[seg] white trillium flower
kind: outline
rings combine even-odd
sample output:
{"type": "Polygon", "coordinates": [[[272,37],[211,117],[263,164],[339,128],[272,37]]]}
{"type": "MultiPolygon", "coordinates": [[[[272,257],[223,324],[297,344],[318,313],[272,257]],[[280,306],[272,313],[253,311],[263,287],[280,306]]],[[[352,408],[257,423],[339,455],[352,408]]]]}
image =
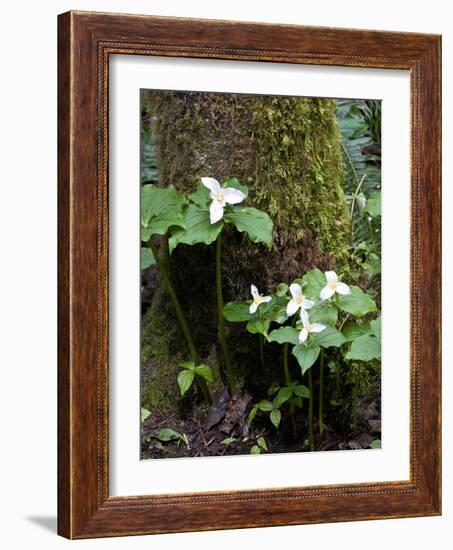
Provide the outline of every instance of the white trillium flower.
{"type": "Polygon", "coordinates": [[[210,223],[213,224],[222,219],[224,212],[224,207],[228,204],[237,204],[242,202],[247,197],[244,193],[232,187],[223,188],[216,179],[209,177],[202,177],[201,180],[203,185],[210,190],[210,195],[212,202],[209,209],[210,211],[210,223]]]}
{"type": "Polygon", "coordinates": [[[344,283],[338,281],[337,274],[333,271],[327,271],[325,273],[327,284],[321,289],[320,296],[321,300],[325,300],[337,293],[342,295],[346,295],[350,293],[350,287],[344,283]]]}
{"type": "Polygon", "coordinates": [[[251,314],[254,314],[257,310],[258,306],[262,303],[265,303],[271,301],[271,296],[261,296],[256,286],[252,284],[251,287],[251,293],[253,298],[253,302],[250,306],[249,310],[251,314]]]}
{"type": "Polygon", "coordinates": [[[308,299],[303,295],[301,286],[296,283],[290,284],[290,291],[292,298],[287,305],[286,312],[288,316],[292,316],[297,312],[299,308],[302,310],[310,309],[314,306],[314,302],[308,299]]]}
{"type": "Polygon", "coordinates": [[[319,323],[310,324],[308,314],[306,310],[302,309],[301,312],[301,319],[303,327],[299,335],[299,342],[303,343],[307,340],[309,333],[318,333],[323,331],[327,327],[319,323]]]}

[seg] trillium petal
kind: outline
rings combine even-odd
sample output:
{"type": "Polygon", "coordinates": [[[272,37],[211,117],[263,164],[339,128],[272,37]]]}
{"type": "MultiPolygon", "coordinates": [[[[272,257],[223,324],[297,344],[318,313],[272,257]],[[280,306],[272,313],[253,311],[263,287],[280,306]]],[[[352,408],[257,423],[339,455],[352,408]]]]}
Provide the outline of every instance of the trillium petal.
{"type": "Polygon", "coordinates": [[[309,323],[309,317],[307,312],[303,309],[301,311],[301,319],[304,326],[308,325],[309,323]]]}
{"type": "Polygon", "coordinates": [[[210,223],[213,224],[217,222],[222,219],[224,211],[224,208],[222,204],[215,200],[213,200],[211,204],[209,209],[210,211],[210,223]]]}
{"type": "Polygon", "coordinates": [[[292,283],[290,286],[290,292],[293,298],[295,298],[302,295],[302,290],[300,285],[296,283],[292,283]]]}
{"type": "Polygon", "coordinates": [[[338,282],[336,286],[336,292],[343,295],[346,295],[350,293],[350,289],[349,286],[344,283],[340,282],[338,282]]]}
{"type": "Polygon", "coordinates": [[[252,315],[253,314],[257,311],[258,304],[254,302],[250,305],[249,311],[252,315]]]}
{"type": "Polygon", "coordinates": [[[305,309],[309,309],[313,307],[314,305],[314,301],[310,300],[305,298],[302,303],[302,308],[305,309]]]}
{"type": "Polygon", "coordinates": [[[251,293],[253,298],[254,298],[259,295],[259,292],[256,286],[252,284],[251,287],[251,293]]]}
{"type": "Polygon", "coordinates": [[[326,326],[319,323],[315,323],[311,325],[311,332],[316,333],[322,332],[326,327],[326,326]]]}
{"type": "Polygon", "coordinates": [[[299,334],[299,341],[300,343],[304,343],[307,339],[308,335],[308,332],[306,328],[303,328],[299,334]]]}
{"type": "Polygon", "coordinates": [[[218,194],[221,188],[220,184],[219,183],[215,178],[209,177],[202,177],[201,180],[202,184],[211,191],[211,193],[215,194],[216,195],[218,194]]]}
{"type": "Polygon", "coordinates": [[[263,296],[262,298],[262,302],[266,303],[271,301],[272,299],[272,297],[270,296],[263,296]]]}
{"type": "Polygon", "coordinates": [[[246,195],[242,192],[241,191],[234,188],[225,188],[223,191],[224,197],[224,201],[228,204],[237,204],[242,202],[246,197],[246,195]]]}
{"type": "Polygon", "coordinates": [[[294,301],[296,300],[291,299],[288,303],[287,305],[286,312],[288,316],[290,316],[294,315],[297,311],[299,307],[299,305],[294,301]]]}
{"type": "Polygon", "coordinates": [[[320,294],[320,299],[322,300],[326,300],[332,296],[335,292],[335,290],[329,286],[326,285],[321,291],[320,294]]]}
{"type": "Polygon", "coordinates": [[[336,273],[333,271],[328,271],[326,272],[325,273],[326,279],[328,283],[333,283],[337,282],[338,278],[336,273]]]}

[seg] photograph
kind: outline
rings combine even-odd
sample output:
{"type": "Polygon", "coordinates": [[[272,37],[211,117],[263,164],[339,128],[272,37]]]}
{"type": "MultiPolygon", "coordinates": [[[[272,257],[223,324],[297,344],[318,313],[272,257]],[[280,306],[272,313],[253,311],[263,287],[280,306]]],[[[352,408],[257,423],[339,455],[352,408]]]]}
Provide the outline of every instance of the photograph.
{"type": "Polygon", "coordinates": [[[141,364],[140,459],[153,459],[377,449],[381,447],[381,100],[356,99],[142,89],[140,111],[140,181],[141,189],[140,222],[141,364]]]}

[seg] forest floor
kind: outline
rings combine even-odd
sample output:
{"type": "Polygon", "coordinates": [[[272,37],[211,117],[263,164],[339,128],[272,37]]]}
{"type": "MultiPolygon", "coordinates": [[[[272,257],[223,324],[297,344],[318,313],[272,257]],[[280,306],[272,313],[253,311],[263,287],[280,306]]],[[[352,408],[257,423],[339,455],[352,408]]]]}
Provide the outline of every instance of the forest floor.
{"type": "MultiPolygon", "coordinates": [[[[191,402],[186,411],[167,413],[156,409],[142,424],[141,459],[159,458],[221,456],[250,454],[251,449],[260,437],[265,437],[267,449],[261,452],[278,453],[303,452],[309,451],[307,416],[307,403],[304,409],[296,409],[294,415],[281,424],[279,429],[270,429],[267,417],[257,415],[251,426],[247,421],[247,417],[251,396],[245,392],[234,394],[233,399],[229,399],[228,393],[224,390],[217,395],[211,408],[207,410],[204,404],[191,402]],[[177,439],[166,441],[160,440],[156,435],[163,428],[169,428],[182,436],[177,439]]],[[[369,449],[372,441],[380,438],[380,402],[360,402],[357,411],[357,429],[353,430],[350,426],[335,427],[325,424],[323,433],[319,434],[319,424],[314,424],[314,442],[316,451],[369,449]]]]}

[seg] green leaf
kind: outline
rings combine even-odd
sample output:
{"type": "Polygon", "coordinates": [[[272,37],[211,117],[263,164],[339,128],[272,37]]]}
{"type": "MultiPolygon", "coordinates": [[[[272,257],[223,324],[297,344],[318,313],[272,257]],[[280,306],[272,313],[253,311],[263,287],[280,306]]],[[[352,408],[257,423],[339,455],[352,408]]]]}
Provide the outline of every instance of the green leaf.
{"type": "Polygon", "coordinates": [[[145,421],[151,414],[151,412],[145,408],[142,407],[141,410],[141,422],[145,421]]]}
{"type": "Polygon", "coordinates": [[[151,436],[161,441],[166,442],[173,440],[180,440],[185,441],[184,436],[180,433],[172,429],[168,428],[161,428],[156,433],[151,436]]]}
{"type": "Polygon", "coordinates": [[[205,187],[202,183],[199,183],[196,189],[196,191],[191,194],[189,194],[187,198],[198,206],[202,208],[206,208],[207,209],[211,201],[210,193],[209,189],[205,187]]]}
{"type": "Polygon", "coordinates": [[[145,268],[146,269],[152,265],[155,265],[155,259],[153,253],[150,248],[146,247],[141,247],[140,262],[141,264],[141,268],[142,272],[145,268]]]}
{"type": "Polygon", "coordinates": [[[381,214],[381,192],[376,192],[369,198],[365,207],[364,211],[368,212],[372,218],[378,218],[381,214]]]}
{"type": "Polygon", "coordinates": [[[202,365],[197,365],[194,369],[195,374],[200,376],[204,378],[209,381],[213,381],[213,375],[211,370],[209,366],[204,364],[200,364],[202,365]]]}
{"type": "Polygon", "coordinates": [[[308,388],[304,385],[296,385],[294,389],[294,394],[299,397],[308,399],[310,397],[310,393],[308,388]]]}
{"type": "Polygon", "coordinates": [[[266,450],[267,452],[268,448],[265,439],[263,436],[261,436],[257,438],[257,443],[260,448],[266,450]]]}
{"type": "Polygon", "coordinates": [[[338,347],[342,345],[346,341],[343,335],[338,330],[331,326],[327,326],[324,330],[318,333],[312,334],[313,341],[319,346],[326,348],[329,347],[338,347]]]}
{"type": "Polygon", "coordinates": [[[182,208],[184,204],[184,199],[178,195],[176,189],[172,186],[165,188],[161,188],[154,185],[144,185],[141,190],[141,240],[146,241],[154,234],[165,234],[171,226],[184,226],[182,208]]]}
{"type": "Polygon", "coordinates": [[[346,359],[353,360],[357,360],[368,361],[374,359],[381,359],[381,348],[380,341],[375,337],[371,335],[367,334],[357,338],[352,342],[351,347],[349,351],[346,355],[346,359]]]}
{"type": "Polygon", "coordinates": [[[192,361],[188,361],[184,362],[178,363],[178,366],[182,367],[182,368],[190,370],[194,370],[195,366],[195,363],[192,361]]]}
{"type": "Polygon", "coordinates": [[[347,325],[343,328],[342,333],[346,340],[347,341],[352,341],[358,337],[368,333],[370,330],[370,322],[365,322],[360,324],[358,323],[351,323],[347,325]]]}
{"type": "Polygon", "coordinates": [[[272,403],[270,401],[266,400],[261,400],[257,405],[259,410],[263,411],[264,412],[268,412],[272,410],[274,408],[272,403]]]}
{"type": "Polygon", "coordinates": [[[320,351],[320,347],[316,345],[307,346],[304,344],[298,344],[292,349],[292,353],[296,358],[298,362],[301,369],[302,377],[308,369],[315,363],[319,355],[320,351]]]}
{"type": "Polygon", "coordinates": [[[370,322],[371,330],[372,333],[380,342],[381,338],[381,317],[378,318],[370,322]]]}
{"type": "Polygon", "coordinates": [[[366,314],[377,310],[376,305],[369,295],[365,293],[362,289],[356,286],[350,286],[351,293],[347,295],[337,295],[336,302],[339,308],[358,317],[361,317],[366,314]]]}
{"type": "Polygon", "coordinates": [[[318,323],[330,325],[336,325],[338,318],[338,310],[335,305],[329,302],[325,301],[314,306],[308,310],[310,321],[312,323],[318,323]]]}
{"type": "Polygon", "coordinates": [[[289,288],[287,284],[285,283],[281,283],[277,285],[275,292],[276,296],[281,297],[286,296],[288,292],[289,288]]]}
{"type": "Polygon", "coordinates": [[[253,334],[258,334],[258,333],[263,335],[267,338],[268,334],[268,330],[270,325],[270,321],[262,319],[253,319],[249,320],[246,326],[247,331],[253,334]]]}
{"type": "Polygon", "coordinates": [[[248,424],[251,424],[257,413],[259,409],[258,404],[254,406],[253,406],[249,413],[247,420],[248,424]]]}
{"type": "Polygon", "coordinates": [[[231,322],[240,322],[247,321],[253,318],[253,314],[249,312],[250,304],[245,302],[230,302],[224,305],[223,314],[226,319],[231,322]]]}
{"type": "Polygon", "coordinates": [[[277,428],[278,428],[281,420],[281,413],[279,409],[273,409],[270,413],[270,419],[273,425],[277,428]]]}
{"type": "Polygon", "coordinates": [[[210,224],[209,211],[200,208],[193,204],[188,204],[184,209],[184,219],[185,229],[181,228],[173,228],[169,243],[170,254],[180,244],[184,244],[193,245],[201,243],[209,245],[216,240],[223,226],[222,220],[214,224],[210,224]]]}
{"type": "Polygon", "coordinates": [[[254,208],[248,207],[234,206],[230,211],[226,212],[223,218],[225,222],[233,224],[239,232],[246,232],[252,242],[261,242],[266,244],[270,249],[272,246],[272,235],[273,223],[271,219],[266,213],[254,208]]]}
{"type": "Polygon", "coordinates": [[[232,188],[236,189],[240,191],[246,195],[247,198],[249,191],[249,190],[247,186],[240,183],[238,179],[234,177],[230,177],[222,183],[222,187],[225,188],[229,187],[232,188]]]}
{"type": "Polygon", "coordinates": [[[326,278],[323,272],[316,268],[307,272],[302,278],[304,285],[303,293],[310,299],[319,300],[320,296],[321,289],[326,285],[326,278]]]}
{"type": "Polygon", "coordinates": [[[261,452],[261,450],[259,446],[257,445],[253,445],[250,450],[250,454],[255,455],[259,455],[261,452]]]}
{"type": "Polygon", "coordinates": [[[274,330],[269,334],[268,339],[269,342],[276,342],[280,344],[286,343],[290,343],[295,345],[299,344],[299,333],[294,327],[285,326],[274,330]]]}
{"type": "Polygon", "coordinates": [[[375,439],[370,443],[369,447],[373,449],[380,449],[381,447],[381,440],[379,439],[375,439]]]}
{"type": "Polygon", "coordinates": [[[231,436],[226,438],[221,441],[221,444],[228,445],[229,445],[237,441],[235,437],[231,436]]]}
{"type": "Polygon", "coordinates": [[[194,371],[192,370],[182,370],[178,375],[177,381],[180,389],[181,395],[184,395],[192,385],[194,378],[194,371]]]}
{"type": "Polygon", "coordinates": [[[287,386],[282,388],[281,388],[274,399],[274,404],[278,409],[285,402],[289,400],[292,395],[293,391],[292,387],[287,386]]]}

